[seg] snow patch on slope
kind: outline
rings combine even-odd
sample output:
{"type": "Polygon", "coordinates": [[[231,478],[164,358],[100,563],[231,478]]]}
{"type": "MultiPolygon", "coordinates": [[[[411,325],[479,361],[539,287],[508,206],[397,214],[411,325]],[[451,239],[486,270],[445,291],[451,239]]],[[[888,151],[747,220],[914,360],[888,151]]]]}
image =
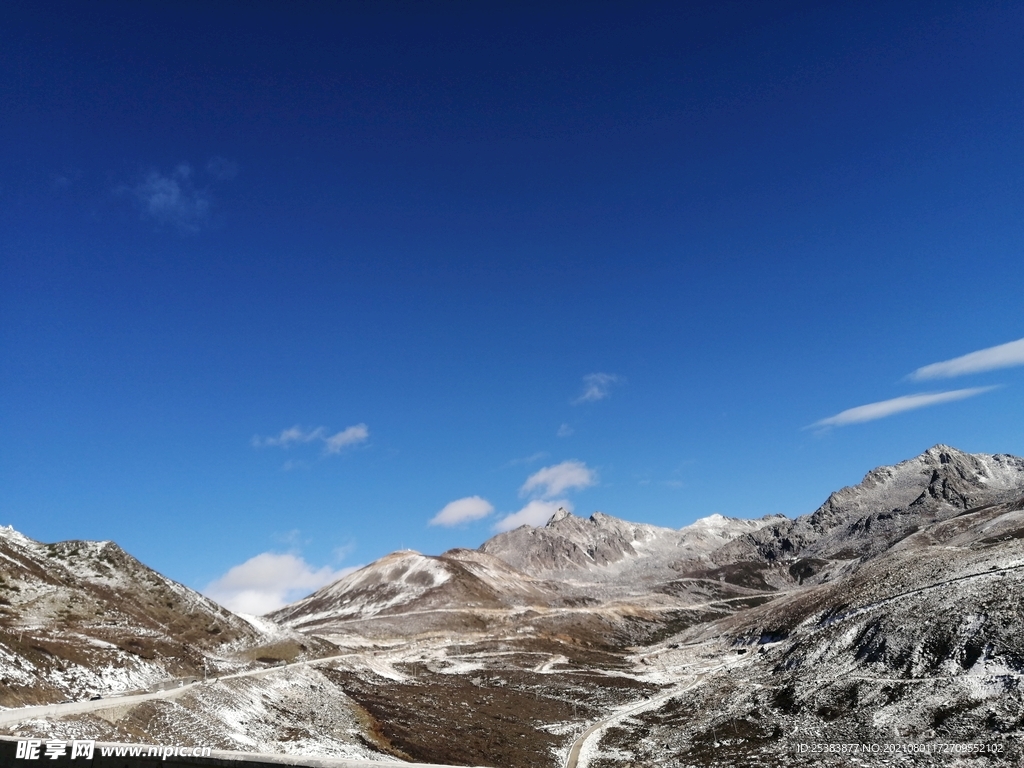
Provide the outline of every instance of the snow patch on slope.
{"type": "Polygon", "coordinates": [[[328,618],[370,617],[390,608],[406,604],[449,581],[452,575],[441,561],[413,551],[401,551],[386,556],[274,614],[280,620],[287,621],[290,616],[301,615],[304,624],[328,618]]]}

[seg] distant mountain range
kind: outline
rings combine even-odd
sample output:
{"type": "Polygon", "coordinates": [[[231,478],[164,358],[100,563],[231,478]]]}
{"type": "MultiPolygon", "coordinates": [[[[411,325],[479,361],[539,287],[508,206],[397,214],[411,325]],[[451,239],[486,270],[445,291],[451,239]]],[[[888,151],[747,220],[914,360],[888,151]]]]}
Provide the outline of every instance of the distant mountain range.
{"type": "MultiPolygon", "coordinates": [[[[186,702],[125,724],[105,721],[106,736],[133,729],[156,741],[189,717],[210,716],[210,738],[223,745],[487,765],[554,765],[565,758],[583,723],[604,723],[581,744],[581,763],[601,768],[668,761],[672,765],[817,765],[813,751],[799,752],[798,743],[982,741],[1002,759],[1018,754],[1024,720],[1021,588],[1024,584],[1024,459],[1005,455],[967,454],[941,444],[906,462],[870,471],[860,484],[839,490],[808,516],[742,520],[713,515],[677,530],[621,520],[599,513],[583,519],[561,510],[543,527],[524,527],[497,535],[475,550],[455,549],[436,557],[397,551],[262,619],[244,619],[146,568],[111,543],[73,542],[45,545],[0,528],[0,698],[7,706],[156,685],[160,680],[267,668],[258,675],[198,688],[186,702]],[[313,695],[328,721],[314,728],[297,715],[313,695]],[[291,665],[278,672],[270,665],[278,659],[291,665]],[[629,716],[613,713],[632,702],[629,716]]],[[[67,719],[35,727],[68,730],[67,719]]]]}

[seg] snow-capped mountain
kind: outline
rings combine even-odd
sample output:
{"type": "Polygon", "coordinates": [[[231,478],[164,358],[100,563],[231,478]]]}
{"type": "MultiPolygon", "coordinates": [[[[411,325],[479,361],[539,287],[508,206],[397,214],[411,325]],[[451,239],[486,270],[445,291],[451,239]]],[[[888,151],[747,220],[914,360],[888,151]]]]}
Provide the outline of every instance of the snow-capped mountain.
{"type": "MultiPolygon", "coordinates": [[[[349,622],[374,619],[406,620],[419,631],[435,625],[451,627],[458,622],[450,611],[464,610],[482,616],[490,612],[507,612],[524,605],[555,603],[557,595],[543,583],[517,572],[501,560],[478,551],[455,549],[435,558],[406,550],[390,554],[299,601],[270,615],[273,620],[304,631],[329,631],[349,622]]],[[[359,631],[370,631],[368,626],[359,631]]]]}
{"type": "Polygon", "coordinates": [[[742,535],[753,532],[776,521],[775,517],[751,520],[731,519],[715,513],[679,530],[626,521],[598,512],[585,519],[560,509],[544,527],[524,526],[495,536],[480,547],[481,552],[500,558],[523,573],[584,579],[589,575],[598,578],[632,568],[662,570],[677,561],[702,561],[724,544],[742,535]]]}
{"type": "Polygon", "coordinates": [[[576,607],[602,608],[621,631],[601,630],[618,641],[641,640],[659,623],[688,622],[697,605],[705,620],[776,597],[778,592],[834,579],[864,556],[881,553],[912,532],[976,506],[1004,502],[1024,489],[1024,460],[1004,455],[970,455],[939,444],[912,460],[870,471],[860,484],[837,491],[814,513],[793,519],[778,515],[750,520],[711,515],[679,530],[626,521],[598,512],[585,519],[560,509],[543,527],[526,526],[494,536],[477,550],[457,550],[435,557],[404,551],[387,556],[271,616],[290,627],[327,633],[366,633],[413,634],[456,626],[489,626],[516,620],[535,630],[539,627],[521,616],[528,607],[549,631],[578,631],[591,638],[592,628],[582,629],[576,607]],[[644,627],[638,626],[637,612],[647,612],[644,627]]]}
{"type": "Polygon", "coordinates": [[[164,681],[237,666],[241,661],[230,659],[238,652],[268,643],[267,633],[196,592],[152,570],[110,541],[65,541],[47,545],[33,540],[8,527],[0,527],[0,656],[0,705],[8,706],[143,688],[164,681]]]}
{"type": "MultiPolygon", "coordinates": [[[[630,720],[602,743],[625,764],[645,763],[673,753],[682,764],[821,765],[821,755],[788,753],[779,746],[790,743],[897,745],[918,750],[919,757],[896,764],[953,765],[1017,765],[1023,757],[1020,737],[1024,729],[1024,644],[1020,632],[1024,575],[1024,487],[1003,483],[996,495],[1010,490],[1010,501],[980,504],[919,528],[880,553],[849,561],[832,570],[828,579],[813,579],[768,603],[692,629],[667,642],[644,650],[646,662],[664,667],[672,664],[673,654],[685,660],[684,647],[726,646],[719,658],[739,662],[725,675],[715,675],[703,686],[682,694],[670,705],[630,720]],[[939,758],[941,744],[976,744],[975,757],[939,758]]],[[[786,567],[791,570],[823,562],[799,558],[786,567]]],[[[871,753],[862,754],[861,765],[883,764],[871,753]]],[[[847,754],[842,764],[857,764],[847,754]]]]}
{"type": "Polygon", "coordinates": [[[747,558],[773,561],[803,557],[848,560],[885,551],[893,543],[928,524],[949,518],[967,509],[1005,501],[1020,495],[1024,484],[1024,459],[1008,455],[968,454],[945,445],[936,445],[917,457],[892,466],[883,466],[869,472],[860,484],[835,491],[814,513],[791,520],[781,520],[716,552],[716,560],[726,562],[747,558]]]}
{"type": "MultiPolygon", "coordinates": [[[[646,616],[684,610],[692,603],[756,596],[760,590],[743,584],[708,584],[708,578],[689,578],[689,571],[710,566],[710,554],[726,543],[779,519],[740,520],[714,515],[679,530],[628,522],[598,512],[585,519],[561,510],[543,527],[525,526],[492,538],[477,550],[456,549],[435,557],[409,551],[395,552],[270,615],[271,619],[292,628],[329,635],[414,636],[429,632],[446,633],[471,627],[493,630],[517,624],[520,630],[539,633],[575,633],[593,642],[626,642],[643,637],[653,623],[646,616]],[[592,626],[595,615],[603,615],[599,626],[592,626]]],[[[732,610],[728,603],[720,603],[721,610],[732,610]]]]}
{"type": "MultiPolygon", "coordinates": [[[[677,753],[681,764],[816,765],[816,756],[797,757],[780,743],[796,736],[831,742],[956,739],[976,741],[1022,731],[1024,644],[1018,633],[1024,577],[1024,460],[1007,455],[967,454],[941,444],[906,462],[870,471],[861,483],[833,493],[817,511],[801,517],[734,521],[715,514],[679,530],[623,521],[600,513],[584,519],[560,510],[545,526],[522,528],[495,536],[475,551],[461,550],[433,558],[411,553],[389,556],[275,615],[282,622],[335,636],[350,633],[417,640],[419,647],[486,638],[506,649],[560,648],[566,659],[599,649],[611,655],[631,652],[637,681],[681,686],[679,694],[642,707],[602,737],[601,766],[653,763],[677,753]]],[[[360,689],[363,703],[393,713],[370,689],[360,689]]],[[[442,742],[424,732],[417,736],[427,755],[442,742]]],[[[431,667],[418,673],[416,679],[449,680],[431,667]]],[[[585,684],[578,696],[594,696],[601,684],[585,684]]],[[[428,716],[409,713],[409,729],[428,716]]],[[[409,675],[410,666],[379,673],[409,675]]],[[[494,670],[493,664],[476,662],[472,668],[494,670]]]]}
{"type": "Polygon", "coordinates": [[[39,732],[183,734],[202,726],[212,742],[268,749],[408,759],[455,764],[564,765],[573,740],[590,733],[578,747],[579,767],[616,768],[640,764],[810,766],[824,763],[820,754],[794,752],[793,744],[984,744],[989,756],[961,759],[958,765],[1010,765],[1024,759],[1024,641],[1019,631],[1024,590],[1024,460],[1006,455],[967,454],[941,444],[910,460],[873,470],[859,484],[840,489],[809,515],[742,520],[711,515],[678,530],[630,522],[599,513],[583,518],[561,511],[543,526],[500,533],[476,550],[456,549],[435,557],[408,551],[392,553],[262,620],[244,621],[142,566],[109,543],[38,544],[6,528],[0,536],[0,676],[24,693],[42,679],[42,700],[66,689],[65,670],[81,681],[93,665],[101,678],[122,667],[137,679],[196,667],[196,659],[253,659],[276,639],[312,649],[288,667],[269,667],[201,689],[154,713],[134,711],[128,720],[50,721],[33,727],[39,732]]]}

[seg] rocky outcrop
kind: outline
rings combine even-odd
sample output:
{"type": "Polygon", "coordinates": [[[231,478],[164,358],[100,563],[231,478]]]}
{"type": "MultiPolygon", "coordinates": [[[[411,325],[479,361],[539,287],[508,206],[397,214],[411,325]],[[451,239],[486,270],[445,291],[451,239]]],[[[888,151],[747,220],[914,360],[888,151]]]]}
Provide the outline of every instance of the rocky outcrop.
{"type": "Polygon", "coordinates": [[[1008,455],[968,454],[944,445],[937,445],[917,457],[893,466],[880,467],[869,472],[861,483],[832,493],[822,506],[809,515],[767,526],[715,552],[715,560],[722,563],[753,556],[770,561],[783,561],[806,557],[847,560],[876,555],[925,525],[947,519],[970,508],[1001,502],[1016,496],[1024,485],[1024,459],[1008,455]]]}

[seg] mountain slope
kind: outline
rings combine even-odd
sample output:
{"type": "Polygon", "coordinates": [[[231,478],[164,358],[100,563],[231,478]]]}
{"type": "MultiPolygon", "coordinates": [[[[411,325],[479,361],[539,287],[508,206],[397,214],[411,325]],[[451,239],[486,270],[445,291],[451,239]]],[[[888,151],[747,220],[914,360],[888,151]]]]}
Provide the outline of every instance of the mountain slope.
{"type": "Polygon", "coordinates": [[[722,562],[746,558],[778,560],[802,557],[848,560],[881,552],[903,537],[931,523],[949,518],[969,508],[1006,501],[1019,494],[1024,484],[1024,459],[1007,455],[968,454],[944,445],[936,445],[917,457],[893,466],[880,467],[868,473],[860,484],[834,492],[814,513],[791,520],[782,520],[717,551],[715,559],[722,562]]]}
{"type": "Polygon", "coordinates": [[[562,511],[541,528],[524,527],[492,538],[478,550],[455,549],[434,558],[410,551],[393,553],[291,605],[269,615],[272,620],[302,631],[334,635],[411,636],[428,632],[481,631],[515,631],[537,636],[572,635],[596,644],[629,645],[674,622],[690,623],[696,614],[731,612],[730,599],[764,599],[777,588],[762,582],[755,584],[725,583],[714,574],[706,576],[683,573],[707,562],[709,554],[726,542],[775,521],[775,517],[751,522],[712,516],[680,530],[631,523],[598,513],[585,520],[562,511]]]}
{"type": "MultiPolygon", "coordinates": [[[[460,556],[507,564],[501,580],[488,583],[485,600],[451,588],[462,581],[445,557],[431,559],[450,576],[400,604],[391,602],[384,560],[375,570],[373,595],[362,577],[326,588],[316,602],[316,632],[377,631],[380,638],[419,638],[411,647],[431,648],[422,615],[445,616],[429,626],[444,648],[469,641],[524,659],[541,650],[552,655],[534,671],[565,665],[562,675],[577,673],[581,651],[606,653],[589,667],[667,691],[632,703],[635,714],[611,719],[580,754],[588,768],[616,768],[639,764],[809,766],[823,763],[819,754],[794,755],[793,743],[979,743],[998,757],[963,760],[962,765],[995,765],[1018,759],[1024,727],[1024,643],[1018,630],[1024,605],[1024,460],[1007,455],[967,454],[941,444],[906,462],[870,471],[861,483],[835,492],[814,513],[793,519],[779,516],[740,522],[713,516],[678,530],[628,522],[597,513],[587,520],[560,512],[543,527],[509,531],[460,556]],[[363,600],[358,617],[327,605],[327,591],[336,605],[363,600]],[[629,661],[627,669],[611,665],[612,657],[629,661]]],[[[435,722],[415,740],[416,704],[384,699],[357,685],[360,701],[400,720],[419,757],[453,752],[435,722]]],[[[501,701],[522,691],[523,668],[497,662],[498,651],[473,656],[473,680],[494,679],[486,700],[501,701]]],[[[433,665],[392,664],[385,673],[410,686],[446,686],[457,663],[449,656],[433,665]]],[[[602,679],[576,679],[577,701],[593,700],[604,688],[602,679]]],[[[297,627],[315,615],[298,603],[279,618],[297,627]]]]}
{"type": "Polygon", "coordinates": [[[434,558],[407,550],[393,553],[270,615],[273,621],[307,632],[346,634],[354,632],[376,636],[383,634],[413,635],[433,631],[480,630],[531,607],[566,605],[567,597],[559,591],[559,585],[532,578],[515,570],[503,561],[478,551],[455,549],[434,558]]]}
{"type": "Polygon", "coordinates": [[[860,558],[877,555],[920,528],[949,518],[969,507],[1004,502],[1024,487],[1024,460],[1004,455],[970,455],[939,444],[912,460],[870,471],[860,484],[833,493],[814,513],[793,519],[777,515],[754,520],[731,519],[713,514],[679,530],[625,521],[598,512],[584,519],[560,509],[543,527],[524,526],[489,539],[477,551],[457,550],[434,558],[411,552],[394,553],[272,615],[273,619],[294,628],[325,633],[414,634],[425,631],[518,624],[523,632],[579,633],[593,643],[603,638],[614,643],[644,642],[682,625],[706,621],[774,599],[779,593],[839,578],[856,568],[860,558]]]}
{"type": "Polygon", "coordinates": [[[594,578],[603,580],[607,574],[618,574],[628,569],[663,571],[676,561],[701,561],[727,542],[775,522],[779,518],[771,517],[754,520],[731,519],[715,514],[678,530],[625,521],[598,512],[586,519],[577,517],[560,509],[544,527],[524,526],[495,536],[480,547],[481,552],[498,557],[524,573],[580,579],[594,578]]]}
{"type": "MultiPolygon", "coordinates": [[[[907,745],[918,751],[913,764],[1017,765],[1024,756],[1020,746],[1024,735],[1024,645],[1019,628],[1024,609],[1024,489],[1017,488],[1018,497],[1002,503],[982,505],[925,526],[830,581],[793,591],[770,604],[694,628],[644,652],[652,665],[671,668],[673,654],[685,654],[684,648],[722,647],[721,658],[736,660],[728,674],[713,676],[707,684],[621,723],[600,742],[607,757],[591,762],[593,768],[614,768],[673,756],[683,765],[757,764],[766,766],[821,765],[821,753],[794,754],[793,743],[907,745]],[[936,744],[978,745],[955,763],[936,744]],[[922,754],[930,743],[937,752],[922,754]]],[[[858,756],[862,764],[873,764],[881,758],[869,753],[858,756]]],[[[841,764],[856,764],[848,753],[841,764]]]]}
{"type": "MultiPolygon", "coordinates": [[[[940,444],[913,459],[869,472],[861,483],[836,492],[809,516],[734,520],[713,515],[678,530],[619,520],[599,513],[585,519],[561,512],[544,526],[501,533],[476,550],[458,549],[436,556],[396,552],[273,614],[258,631],[337,642],[344,652],[315,664],[266,668],[244,678],[198,687],[173,705],[136,710],[121,720],[35,724],[38,732],[187,733],[202,725],[212,742],[340,754],[388,754],[425,761],[523,766],[563,765],[574,738],[596,725],[580,751],[580,768],[624,768],[637,764],[806,766],[829,764],[818,752],[797,753],[797,744],[980,744],[988,752],[957,757],[956,766],[1014,765],[1024,757],[1024,637],[1019,633],[1024,591],[1024,460],[1012,456],[964,453],[940,444]]],[[[200,657],[223,666],[254,655],[252,630],[229,622],[215,639],[202,636],[214,616],[197,603],[184,624],[172,598],[163,615],[164,585],[102,544],[39,545],[8,530],[0,539],[0,553],[22,570],[0,625],[26,627],[26,644],[77,634],[75,644],[107,642],[95,658],[100,667],[131,657],[117,645],[148,630],[163,637],[165,652],[193,658],[186,647],[175,652],[176,633],[191,633],[200,657]],[[65,599],[100,606],[84,617],[60,611],[65,599]],[[84,553],[80,563],[56,552],[74,546],[84,553]]],[[[20,675],[27,660],[8,632],[0,632],[0,671],[20,675]]],[[[904,763],[953,765],[944,756],[911,754],[904,763]]],[[[862,765],[880,764],[876,754],[857,756],[862,765]]],[[[57,680],[61,671],[53,664],[42,677],[57,680]]]]}
{"type": "Polygon", "coordinates": [[[266,632],[192,590],[148,568],[112,542],[72,541],[44,544],[30,539],[8,527],[0,528],[0,683],[0,706],[82,697],[88,694],[141,688],[166,680],[236,667],[245,661],[238,655],[272,641],[266,632]]]}

